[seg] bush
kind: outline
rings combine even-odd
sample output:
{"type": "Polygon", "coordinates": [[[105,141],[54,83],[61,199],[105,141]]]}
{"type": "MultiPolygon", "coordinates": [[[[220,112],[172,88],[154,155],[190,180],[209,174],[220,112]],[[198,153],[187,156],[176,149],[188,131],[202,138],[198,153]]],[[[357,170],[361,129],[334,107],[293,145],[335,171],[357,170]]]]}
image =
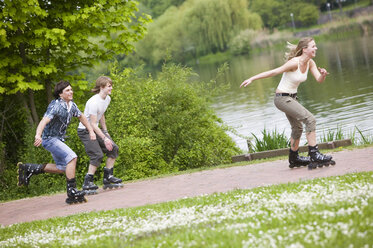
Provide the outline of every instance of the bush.
{"type": "Polygon", "coordinates": [[[294,13],[296,21],[300,21],[303,27],[304,26],[310,26],[316,24],[319,17],[319,11],[317,7],[311,4],[303,3],[299,3],[294,6],[294,13]]]}
{"type": "Polygon", "coordinates": [[[111,75],[115,84],[112,101],[106,118],[108,123],[109,129],[114,130],[112,136],[120,148],[120,156],[118,160],[118,165],[123,165],[120,173],[127,179],[141,178],[171,172],[206,166],[211,166],[231,161],[231,156],[238,153],[238,149],[229,137],[219,125],[220,120],[215,115],[210,107],[206,97],[206,93],[198,82],[189,82],[192,75],[192,70],[172,65],[164,68],[156,80],[151,77],[141,77],[135,71],[127,70],[120,73],[116,72],[111,75]]]}
{"type": "Polygon", "coordinates": [[[250,44],[257,34],[258,33],[253,30],[247,29],[242,31],[230,41],[229,46],[229,48],[232,54],[237,55],[245,54],[249,54],[250,50],[252,49],[250,44]]]}

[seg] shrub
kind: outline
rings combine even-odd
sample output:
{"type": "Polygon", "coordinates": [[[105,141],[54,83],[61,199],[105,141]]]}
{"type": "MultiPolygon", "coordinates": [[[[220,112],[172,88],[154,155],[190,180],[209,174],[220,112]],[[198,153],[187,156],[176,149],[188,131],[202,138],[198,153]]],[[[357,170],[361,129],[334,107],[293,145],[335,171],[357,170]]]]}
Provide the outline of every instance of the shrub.
{"type": "Polygon", "coordinates": [[[199,83],[190,81],[192,73],[190,69],[172,65],[164,68],[156,80],[151,77],[142,77],[134,71],[128,70],[119,73],[115,72],[111,75],[115,84],[112,101],[106,118],[110,129],[115,130],[112,135],[120,148],[120,156],[117,163],[123,166],[120,173],[128,179],[141,178],[164,173],[206,166],[211,166],[231,161],[231,156],[237,153],[238,149],[229,137],[219,125],[220,121],[209,106],[206,93],[199,83]]]}
{"type": "Polygon", "coordinates": [[[250,44],[257,34],[254,30],[247,29],[242,31],[230,41],[229,46],[229,48],[232,54],[236,55],[245,54],[249,54],[250,50],[251,50],[251,46],[250,44]]]}

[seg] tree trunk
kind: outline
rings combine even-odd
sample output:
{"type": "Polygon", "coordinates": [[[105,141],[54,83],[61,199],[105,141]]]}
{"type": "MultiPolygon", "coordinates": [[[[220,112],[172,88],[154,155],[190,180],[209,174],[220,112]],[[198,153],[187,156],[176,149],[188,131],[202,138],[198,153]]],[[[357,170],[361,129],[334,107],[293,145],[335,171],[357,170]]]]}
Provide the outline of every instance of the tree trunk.
{"type": "Polygon", "coordinates": [[[33,90],[30,89],[28,90],[29,94],[29,100],[30,108],[32,116],[34,123],[39,123],[39,117],[37,113],[34,99],[34,94],[33,90]]]}
{"type": "Polygon", "coordinates": [[[26,111],[26,116],[28,121],[31,126],[33,126],[35,123],[32,117],[30,109],[24,96],[23,93],[19,92],[17,92],[17,95],[18,97],[21,101],[26,111]]]}
{"type": "Polygon", "coordinates": [[[48,104],[53,100],[52,91],[52,84],[51,79],[47,78],[49,79],[46,79],[45,83],[45,87],[46,91],[48,104]]]}
{"type": "Polygon", "coordinates": [[[337,0],[338,6],[341,14],[343,12],[342,7],[341,0],[337,0]]]}

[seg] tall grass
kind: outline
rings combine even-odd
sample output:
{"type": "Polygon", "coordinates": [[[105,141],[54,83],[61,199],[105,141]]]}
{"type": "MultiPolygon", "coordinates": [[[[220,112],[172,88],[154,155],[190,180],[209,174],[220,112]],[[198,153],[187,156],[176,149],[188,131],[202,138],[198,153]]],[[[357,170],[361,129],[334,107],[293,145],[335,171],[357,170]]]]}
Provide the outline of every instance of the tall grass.
{"type": "Polygon", "coordinates": [[[264,151],[268,150],[272,150],[276,149],[285,148],[289,147],[290,143],[289,138],[287,138],[284,132],[280,133],[278,132],[276,128],[275,129],[271,131],[267,131],[265,127],[263,131],[262,130],[262,135],[263,135],[262,139],[258,138],[256,135],[252,133],[255,142],[253,148],[252,148],[254,152],[264,151]]]}
{"type": "Polygon", "coordinates": [[[369,135],[364,135],[360,129],[356,126],[355,127],[356,129],[360,135],[360,143],[363,144],[373,144],[373,136],[371,135],[367,136],[369,135]]]}
{"type": "MultiPolygon", "coordinates": [[[[274,130],[270,131],[264,128],[262,132],[262,138],[260,138],[251,132],[254,139],[248,140],[249,152],[257,152],[278,149],[284,148],[288,148],[290,144],[290,139],[285,134],[285,129],[282,133],[278,132],[276,128],[274,130]]],[[[338,125],[337,128],[333,129],[324,130],[321,136],[318,137],[318,141],[321,143],[334,141],[338,140],[342,140],[347,138],[351,139],[352,144],[357,145],[366,145],[373,144],[373,135],[369,134],[364,134],[356,125],[353,130],[347,133],[342,130],[341,126],[338,125]],[[359,135],[357,138],[357,134],[359,135]]]]}
{"type": "Polygon", "coordinates": [[[344,136],[342,129],[339,124],[335,130],[328,129],[325,133],[325,131],[323,131],[323,136],[321,136],[320,141],[323,142],[328,142],[332,141],[345,139],[344,136]]]}

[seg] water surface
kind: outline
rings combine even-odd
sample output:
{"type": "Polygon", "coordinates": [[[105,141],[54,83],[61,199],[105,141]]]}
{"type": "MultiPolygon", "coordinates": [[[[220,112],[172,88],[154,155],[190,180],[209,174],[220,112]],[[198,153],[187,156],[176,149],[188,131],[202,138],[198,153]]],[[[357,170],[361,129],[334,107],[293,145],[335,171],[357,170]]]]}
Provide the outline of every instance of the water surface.
{"type": "MultiPolygon", "coordinates": [[[[350,137],[356,125],[365,135],[373,135],[373,37],[365,37],[335,42],[317,42],[318,50],[315,60],[317,66],[326,68],[330,73],[322,85],[315,81],[311,73],[308,74],[308,80],[300,85],[298,91],[299,101],[316,117],[318,141],[329,130],[336,131],[337,127],[341,128],[346,138],[350,137]]],[[[278,67],[283,64],[284,51],[272,51],[253,56],[240,56],[232,58],[229,62],[230,70],[226,78],[230,83],[230,88],[215,99],[213,106],[220,118],[228,125],[236,130],[237,134],[228,133],[242,150],[247,151],[246,137],[252,138],[252,133],[261,138],[262,129],[284,131],[288,138],[291,132],[289,123],[284,114],[275,107],[273,103],[274,93],[282,75],[271,78],[254,81],[251,85],[245,88],[239,88],[240,84],[249,77],[260,72],[278,67]]],[[[207,81],[214,77],[219,64],[201,65],[195,68],[202,80],[207,81]]],[[[306,140],[303,134],[300,145],[304,145],[306,140]]]]}

